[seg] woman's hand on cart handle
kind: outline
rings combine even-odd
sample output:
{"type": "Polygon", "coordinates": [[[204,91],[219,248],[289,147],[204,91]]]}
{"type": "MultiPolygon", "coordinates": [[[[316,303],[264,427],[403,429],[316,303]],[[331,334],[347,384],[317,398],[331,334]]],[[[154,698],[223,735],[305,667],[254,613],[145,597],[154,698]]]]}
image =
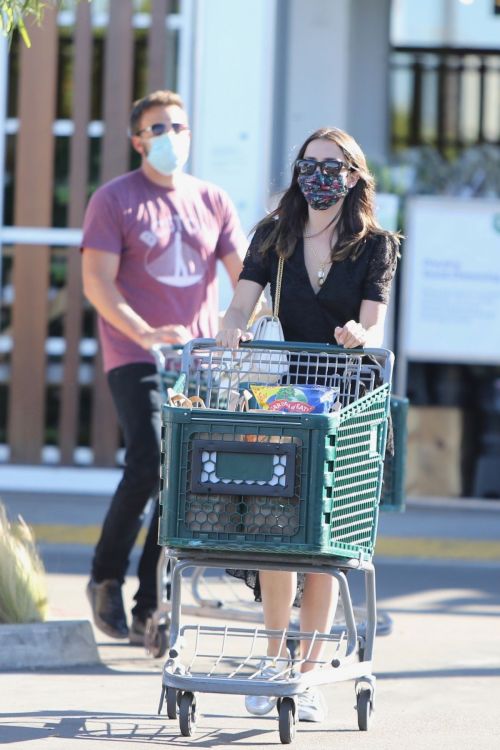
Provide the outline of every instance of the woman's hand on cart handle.
{"type": "Polygon", "coordinates": [[[367,340],[367,333],[364,327],[359,323],[353,320],[349,320],[343,327],[337,326],[334,331],[335,340],[336,340],[338,344],[343,346],[346,348],[352,348],[365,347],[367,340]]]}
{"type": "Polygon", "coordinates": [[[239,347],[240,342],[245,342],[253,340],[253,335],[250,331],[237,328],[227,329],[222,329],[217,333],[215,341],[217,346],[229,349],[235,349],[239,347]]]}
{"type": "Polygon", "coordinates": [[[155,328],[141,334],[137,342],[145,349],[150,350],[154,345],[161,344],[185,344],[193,338],[188,330],[182,325],[167,325],[155,328]]]}

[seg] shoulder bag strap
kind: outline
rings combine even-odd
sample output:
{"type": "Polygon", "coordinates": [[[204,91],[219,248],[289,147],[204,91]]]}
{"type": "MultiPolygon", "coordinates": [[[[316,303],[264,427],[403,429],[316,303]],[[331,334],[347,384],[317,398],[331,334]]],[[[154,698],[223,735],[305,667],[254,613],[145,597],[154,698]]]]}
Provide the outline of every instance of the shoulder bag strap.
{"type": "Polygon", "coordinates": [[[280,254],[279,258],[276,284],[275,297],[273,309],[273,317],[278,318],[280,304],[280,300],[282,281],[284,265],[284,258],[280,254]]]}
{"type": "MultiPolygon", "coordinates": [[[[273,317],[277,318],[279,310],[282,281],[283,272],[284,266],[284,258],[281,256],[279,256],[276,285],[275,298],[273,308],[273,317]]],[[[252,314],[249,319],[248,324],[247,322],[248,327],[251,327],[255,321],[255,312],[257,308],[258,303],[257,303],[252,314]]]]}

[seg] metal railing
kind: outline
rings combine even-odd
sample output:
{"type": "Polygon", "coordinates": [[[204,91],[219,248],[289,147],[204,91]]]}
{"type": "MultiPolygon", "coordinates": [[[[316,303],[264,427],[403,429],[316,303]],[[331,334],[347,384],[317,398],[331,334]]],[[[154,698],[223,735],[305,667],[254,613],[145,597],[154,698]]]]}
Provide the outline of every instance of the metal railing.
{"type": "Polygon", "coordinates": [[[435,146],[440,152],[457,151],[469,146],[487,143],[500,144],[500,47],[493,49],[447,47],[396,46],[391,51],[392,146],[396,151],[403,147],[426,145],[435,146]]]}

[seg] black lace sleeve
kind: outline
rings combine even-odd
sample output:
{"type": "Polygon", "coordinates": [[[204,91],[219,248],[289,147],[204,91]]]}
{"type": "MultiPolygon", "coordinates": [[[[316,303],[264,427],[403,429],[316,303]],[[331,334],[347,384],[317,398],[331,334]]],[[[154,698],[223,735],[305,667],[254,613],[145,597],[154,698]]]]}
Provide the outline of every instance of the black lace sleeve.
{"type": "Polygon", "coordinates": [[[264,288],[271,279],[271,266],[269,260],[269,251],[264,256],[260,252],[261,243],[272,229],[272,225],[267,225],[260,228],[255,232],[243,262],[243,268],[240,274],[240,279],[254,281],[264,288]]]}
{"type": "Polygon", "coordinates": [[[389,300],[392,281],[396,270],[398,251],[398,244],[396,240],[389,235],[383,235],[373,240],[373,247],[362,289],[362,299],[370,300],[387,304],[389,300]]]}

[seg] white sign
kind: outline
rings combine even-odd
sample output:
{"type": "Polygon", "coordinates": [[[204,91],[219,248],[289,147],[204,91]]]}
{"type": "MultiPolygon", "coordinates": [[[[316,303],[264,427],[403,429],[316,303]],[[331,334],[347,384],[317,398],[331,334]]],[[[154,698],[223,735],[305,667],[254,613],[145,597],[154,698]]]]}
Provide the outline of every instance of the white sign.
{"type": "Polygon", "coordinates": [[[479,363],[500,364],[500,200],[433,197],[417,197],[408,202],[403,267],[403,291],[400,304],[402,319],[400,346],[400,354],[407,359],[434,362],[479,363]]]}

